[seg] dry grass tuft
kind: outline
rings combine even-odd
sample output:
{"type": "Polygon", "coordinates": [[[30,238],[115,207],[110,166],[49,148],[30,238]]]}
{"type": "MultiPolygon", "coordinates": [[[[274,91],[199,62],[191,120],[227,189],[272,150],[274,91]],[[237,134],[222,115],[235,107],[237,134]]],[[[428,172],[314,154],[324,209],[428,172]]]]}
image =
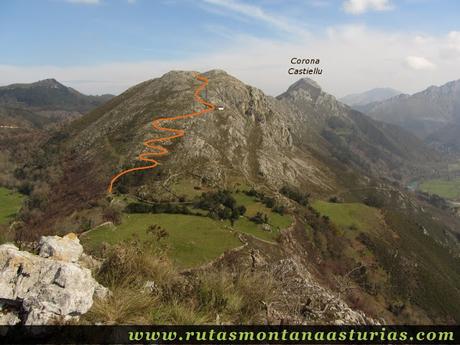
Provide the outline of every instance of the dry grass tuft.
{"type": "Polygon", "coordinates": [[[177,282],[180,277],[173,264],[162,249],[150,244],[141,245],[138,241],[133,241],[128,243],[111,246],[106,249],[105,259],[98,273],[98,280],[107,286],[124,287],[142,287],[146,281],[153,281],[159,286],[165,287],[177,282]]]}
{"type": "Polygon", "coordinates": [[[266,273],[258,273],[247,270],[240,272],[235,272],[224,269],[198,273],[187,276],[181,275],[162,249],[149,245],[141,245],[137,241],[108,247],[104,254],[106,259],[97,274],[98,280],[112,291],[112,295],[104,300],[95,301],[93,307],[82,319],[82,323],[125,324],[202,324],[219,322],[226,323],[256,323],[262,321],[263,302],[268,303],[274,298],[274,280],[266,273]],[[147,281],[153,282],[150,289],[144,287],[147,281]]]}
{"type": "Polygon", "coordinates": [[[82,323],[97,324],[95,323],[112,324],[148,324],[150,311],[155,308],[158,299],[134,289],[124,288],[116,288],[111,291],[113,293],[109,297],[103,300],[96,300],[91,309],[82,319],[82,323]]]}

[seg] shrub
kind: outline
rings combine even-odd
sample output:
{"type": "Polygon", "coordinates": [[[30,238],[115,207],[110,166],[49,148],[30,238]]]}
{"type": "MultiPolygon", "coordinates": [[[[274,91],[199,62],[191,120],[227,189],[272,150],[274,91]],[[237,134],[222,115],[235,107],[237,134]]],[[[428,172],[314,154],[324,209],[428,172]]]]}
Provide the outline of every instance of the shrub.
{"type": "Polygon", "coordinates": [[[205,210],[209,211],[208,215],[212,218],[217,219],[229,219],[232,224],[238,219],[240,215],[244,214],[246,212],[246,208],[243,206],[238,206],[235,199],[232,196],[229,191],[225,191],[211,192],[203,193],[199,199],[195,203],[195,207],[205,210]]]}
{"type": "Polygon", "coordinates": [[[378,208],[380,208],[384,206],[384,199],[381,195],[374,191],[375,192],[372,192],[368,193],[363,202],[368,206],[378,208]]]}
{"type": "Polygon", "coordinates": [[[165,238],[169,236],[169,234],[167,231],[167,230],[156,224],[155,224],[148,226],[147,233],[148,233],[152,234],[156,241],[158,242],[165,238]]]}
{"type": "Polygon", "coordinates": [[[254,188],[252,188],[248,191],[245,191],[245,194],[249,196],[258,197],[259,194],[258,193],[254,188]]]}
{"type": "Polygon", "coordinates": [[[211,210],[216,208],[222,205],[231,209],[236,208],[236,200],[231,196],[230,192],[225,190],[225,191],[212,192],[202,193],[200,199],[196,202],[195,207],[207,210],[211,210]]]}
{"type": "Polygon", "coordinates": [[[27,195],[30,195],[33,189],[33,187],[30,183],[26,182],[23,182],[19,185],[18,190],[21,194],[27,195]]]}
{"type": "Polygon", "coordinates": [[[309,201],[309,194],[305,193],[301,193],[301,192],[291,187],[285,186],[284,186],[280,189],[280,193],[292,200],[304,206],[307,206],[309,201]]]}
{"type": "Polygon", "coordinates": [[[144,203],[134,202],[135,203],[130,203],[126,206],[125,211],[125,212],[130,213],[151,213],[152,211],[152,206],[144,203]]]}
{"type": "Polygon", "coordinates": [[[257,191],[253,188],[252,187],[249,191],[245,191],[245,194],[249,196],[255,197],[268,208],[272,209],[273,212],[276,212],[282,215],[286,212],[286,207],[282,205],[277,204],[276,200],[272,197],[266,196],[263,192],[259,192],[257,191]]]}
{"type": "Polygon", "coordinates": [[[256,215],[253,216],[249,218],[249,220],[257,224],[267,224],[268,222],[268,217],[266,214],[259,212],[257,212],[256,215]]]}
{"type": "Polygon", "coordinates": [[[86,231],[90,230],[93,226],[93,222],[90,218],[86,217],[81,217],[79,220],[79,228],[80,226],[81,230],[86,231]]]}
{"type": "Polygon", "coordinates": [[[122,212],[114,207],[112,206],[108,206],[110,207],[105,207],[102,212],[102,217],[104,221],[109,221],[116,225],[117,225],[121,224],[122,216],[122,212]]]}
{"type": "Polygon", "coordinates": [[[125,209],[125,212],[130,213],[158,213],[181,214],[192,214],[191,210],[185,205],[181,205],[169,203],[164,203],[150,204],[138,202],[134,202],[128,204],[125,209]]]}
{"type": "Polygon", "coordinates": [[[273,208],[275,205],[275,199],[270,197],[264,196],[261,201],[265,205],[269,208],[273,208]]]}
{"type": "Polygon", "coordinates": [[[273,212],[275,212],[281,215],[284,215],[286,211],[286,207],[282,205],[274,205],[276,206],[272,208],[273,212]]]}
{"type": "Polygon", "coordinates": [[[342,202],[341,198],[340,198],[337,196],[333,196],[329,198],[329,202],[334,203],[340,203],[342,202]]]}
{"type": "Polygon", "coordinates": [[[239,215],[243,215],[245,214],[247,210],[245,206],[243,205],[239,206],[238,205],[237,210],[239,215]]]}

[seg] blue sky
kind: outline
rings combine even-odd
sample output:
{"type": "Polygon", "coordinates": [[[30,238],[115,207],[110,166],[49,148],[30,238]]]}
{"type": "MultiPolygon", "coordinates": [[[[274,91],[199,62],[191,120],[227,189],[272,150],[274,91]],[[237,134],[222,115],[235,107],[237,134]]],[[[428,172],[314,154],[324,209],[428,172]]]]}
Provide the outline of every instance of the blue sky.
{"type": "Polygon", "coordinates": [[[167,0],[1,0],[0,5],[0,84],[31,81],[48,77],[54,77],[86,93],[120,92],[140,81],[158,76],[170,69],[199,69],[221,68],[273,95],[279,93],[295,80],[287,71],[291,57],[319,57],[325,74],[317,80],[325,89],[338,96],[374,87],[387,86],[398,88],[405,92],[414,92],[430,85],[443,83],[460,77],[460,0],[167,0]]]}

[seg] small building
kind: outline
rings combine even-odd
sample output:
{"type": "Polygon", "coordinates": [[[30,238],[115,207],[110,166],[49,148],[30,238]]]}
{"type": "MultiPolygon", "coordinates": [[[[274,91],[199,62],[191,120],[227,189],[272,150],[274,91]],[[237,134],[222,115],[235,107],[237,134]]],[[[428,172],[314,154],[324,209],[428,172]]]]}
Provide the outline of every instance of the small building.
{"type": "Polygon", "coordinates": [[[217,110],[222,111],[226,108],[225,107],[224,105],[218,105],[217,108],[217,110]]]}

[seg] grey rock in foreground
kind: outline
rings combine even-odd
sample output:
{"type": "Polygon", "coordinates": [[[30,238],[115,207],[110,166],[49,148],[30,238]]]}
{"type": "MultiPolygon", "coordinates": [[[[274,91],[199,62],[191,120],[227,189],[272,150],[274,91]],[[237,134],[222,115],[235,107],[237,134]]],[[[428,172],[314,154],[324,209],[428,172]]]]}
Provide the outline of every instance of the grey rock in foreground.
{"type": "Polygon", "coordinates": [[[89,310],[92,306],[94,297],[102,298],[107,295],[108,290],[97,282],[92,276],[90,270],[81,266],[78,261],[83,251],[78,239],[75,235],[70,234],[61,238],[57,236],[42,237],[39,243],[39,255],[35,255],[25,251],[21,251],[15,246],[11,244],[0,245],[0,324],[9,325],[20,323],[27,325],[42,325],[75,319],[89,310]]]}
{"type": "Polygon", "coordinates": [[[77,262],[80,258],[83,252],[83,249],[79,242],[78,238],[74,234],[70,234],[64,237],[54,236],[41,237],[39,244],[40,249],[39,256],[46,258],[52,258],[58,260],[72,262],[77,262]]]}

